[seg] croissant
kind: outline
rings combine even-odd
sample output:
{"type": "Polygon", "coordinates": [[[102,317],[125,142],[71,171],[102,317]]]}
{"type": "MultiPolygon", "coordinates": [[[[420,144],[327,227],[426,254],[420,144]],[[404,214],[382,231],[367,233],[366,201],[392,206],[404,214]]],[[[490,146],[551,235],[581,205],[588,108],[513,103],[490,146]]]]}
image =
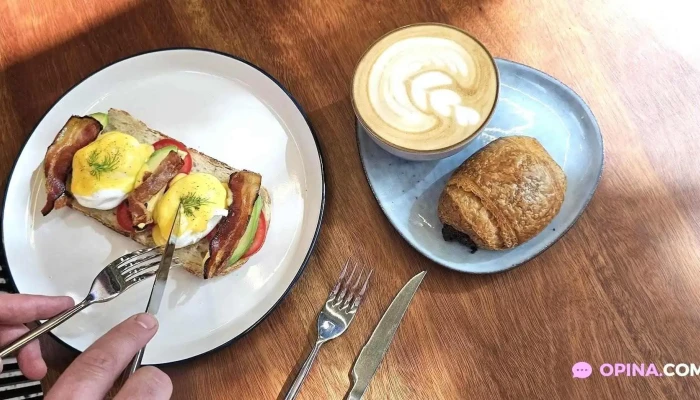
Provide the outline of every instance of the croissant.
{"type": "Polygon", "coordinates": [[[438,215],[444,225],[443,235],[446,240],[456,239],[462,242],[471,242],[478,247],[491,250],[501,250],[515,247],[531,239],[543,230],[558,213],[564,200],[567,184],[565,173],[535,138],[521,136],[513,136],[495,140],[469,158],[453,173],[441,195],[438,206],[438,215]]]}

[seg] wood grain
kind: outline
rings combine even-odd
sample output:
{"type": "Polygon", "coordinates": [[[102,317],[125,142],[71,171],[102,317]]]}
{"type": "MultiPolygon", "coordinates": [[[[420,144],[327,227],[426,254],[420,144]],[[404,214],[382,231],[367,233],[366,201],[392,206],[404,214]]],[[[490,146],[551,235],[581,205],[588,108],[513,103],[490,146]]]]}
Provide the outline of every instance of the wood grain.
{"type": "MultiPolygon", "coordinates": [[[[583,359],[598,367],[601,363],[700,363],[700,344],[696,338],[700,321],[700,112],[700,47],[696,46],[700,28],[684,1],[591,0],[582,2],[519,0],[366,2],[361,0],[228,2],[224,0],[128,1],[124,0],[82,1],[7,0],[0,5],[0,171],[4,183],[21,146],[45,111],[71,86],[105,64],[137,52],[169,46],[199,46],[229,52],[248,59],[277,77],[303,105],[318,133],[327,166],[327,211],[317,248],[301,280],[278,308],[254,331],[231,346],[192,361],[162,368],[173,378],[175,399],[276,399],[310,348],[316,314],[343,261],[351,255],[376,268],[373,283],[366,301],[348,333],[325,347],[302,390],[301,399],[341,399],[348,388],[351,364],[396,291],[417,271],[429,270],[365,399],[690,398],[700,395],[700,378],[591,377],[585,380],[571,379],[571,365],[583,359]],[[597,116],[605,138],[606,166],[597,194],[576,226],[548,251],[526,265],[506,273],[489,276],[462,275],[443,269],[421,256],[400,238],[380,211],[365,180],[356,149],[353,111],[349,100],[351,76],[357,60],[370,43],[385,32],[405,24],[425,21],[450,23],[473,33],[497,56],[528,64],[555,76],[582,95],[597,116]]],[[[44,383],[48,388],[75,355],[47,338],[42,341],[51,372],[44,383]]]]}

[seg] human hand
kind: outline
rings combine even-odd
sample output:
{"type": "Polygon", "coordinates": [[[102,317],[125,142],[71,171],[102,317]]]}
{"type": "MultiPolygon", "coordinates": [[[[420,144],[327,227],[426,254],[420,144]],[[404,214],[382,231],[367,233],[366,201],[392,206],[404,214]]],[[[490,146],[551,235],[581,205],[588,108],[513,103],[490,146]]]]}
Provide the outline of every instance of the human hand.
{"type": "MultiPolygon", "coordinates": [[[[139,314],[129,318],[112,329],[87,349],[66,369],[46,396],[46,400],[65,399],[103,399],[114,383],[138,351],[146,345],[158,330],[158,321],[151,314],[139,314]]],[[[114,400],[133,399],[169,399],[172,392],[172,383],[165,373],[154,367],[146,366],[138,369],[124,384],[114,400]]]]}
{"type": "MultiPolygon", "coordinates": [[[[38,320],[50,318],[73,306],[74,302],[72,298],[65,296],[54,297],[48,296],[16,294],[0,294],[0,345],[6,345],[26,333],[29,329],[23,324],[38,320]]],[[[39,342],[35,340],[18,351],[17,359],[21,372],[28,378],[34,380],[42,379],[48,370],[42,357],[39,342]]],[[[2,371],[2,364],[0,360],[0,371],[2,371]]]]}

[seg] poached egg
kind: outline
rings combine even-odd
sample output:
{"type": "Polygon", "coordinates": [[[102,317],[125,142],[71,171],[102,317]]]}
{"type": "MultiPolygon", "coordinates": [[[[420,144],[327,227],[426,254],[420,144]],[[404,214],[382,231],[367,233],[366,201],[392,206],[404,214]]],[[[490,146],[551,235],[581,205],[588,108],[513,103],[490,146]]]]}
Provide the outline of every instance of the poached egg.
{"type": "Polygon", "coordinates": [[[93,209],[104,210],[113,209],[126,199],[129,193],[134,189],[135,179],[137,175],[146,161],[154,151],[153,146],[149,144],[142,144],[133,136],[117,131],[113,131],[99,135],[95,141],[76,152],[73,159],[72,168],[71,193],[80,205],[93,209]]]}
{"type": "Polygon", "coordinates": [[[160,246],[166,243],[168,237],[178,209],[182,203],[182,213],[179,226],[174,226],[172,234],[176,244],[176,249],[196,243],[210,233],[223,217],[227,215],[227,200],[228,194],[225,185],[211,174],[203,173],[192,173],[174,180],[171,185],[156,204],[153,216],[155,224],[152,233],[155,243],[160,246]]]}

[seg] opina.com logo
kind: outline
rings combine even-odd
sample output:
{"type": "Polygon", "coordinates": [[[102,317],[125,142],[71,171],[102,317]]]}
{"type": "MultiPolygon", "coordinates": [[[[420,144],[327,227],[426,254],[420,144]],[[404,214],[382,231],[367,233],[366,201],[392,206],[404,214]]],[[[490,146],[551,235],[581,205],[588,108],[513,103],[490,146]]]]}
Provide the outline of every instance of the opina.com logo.
{"type": "MultiPolygon", "coordinates": [[[[700,376],[700,365],[684,363],[666,363],[661,368],[657,368],[656,364],[652,363],[647,364],[643,363],[639,364],[633,363],[603,363],[598,367],[597,372],[604,377],[618,377],[622,376],[627,377],[675,377],[700,376]]],[[[594,369],[592,365],[584,361],[578,361],[572,367],[572,374],[573,378],[584,379],[589,377],[594,374],[594,369]]]]}

